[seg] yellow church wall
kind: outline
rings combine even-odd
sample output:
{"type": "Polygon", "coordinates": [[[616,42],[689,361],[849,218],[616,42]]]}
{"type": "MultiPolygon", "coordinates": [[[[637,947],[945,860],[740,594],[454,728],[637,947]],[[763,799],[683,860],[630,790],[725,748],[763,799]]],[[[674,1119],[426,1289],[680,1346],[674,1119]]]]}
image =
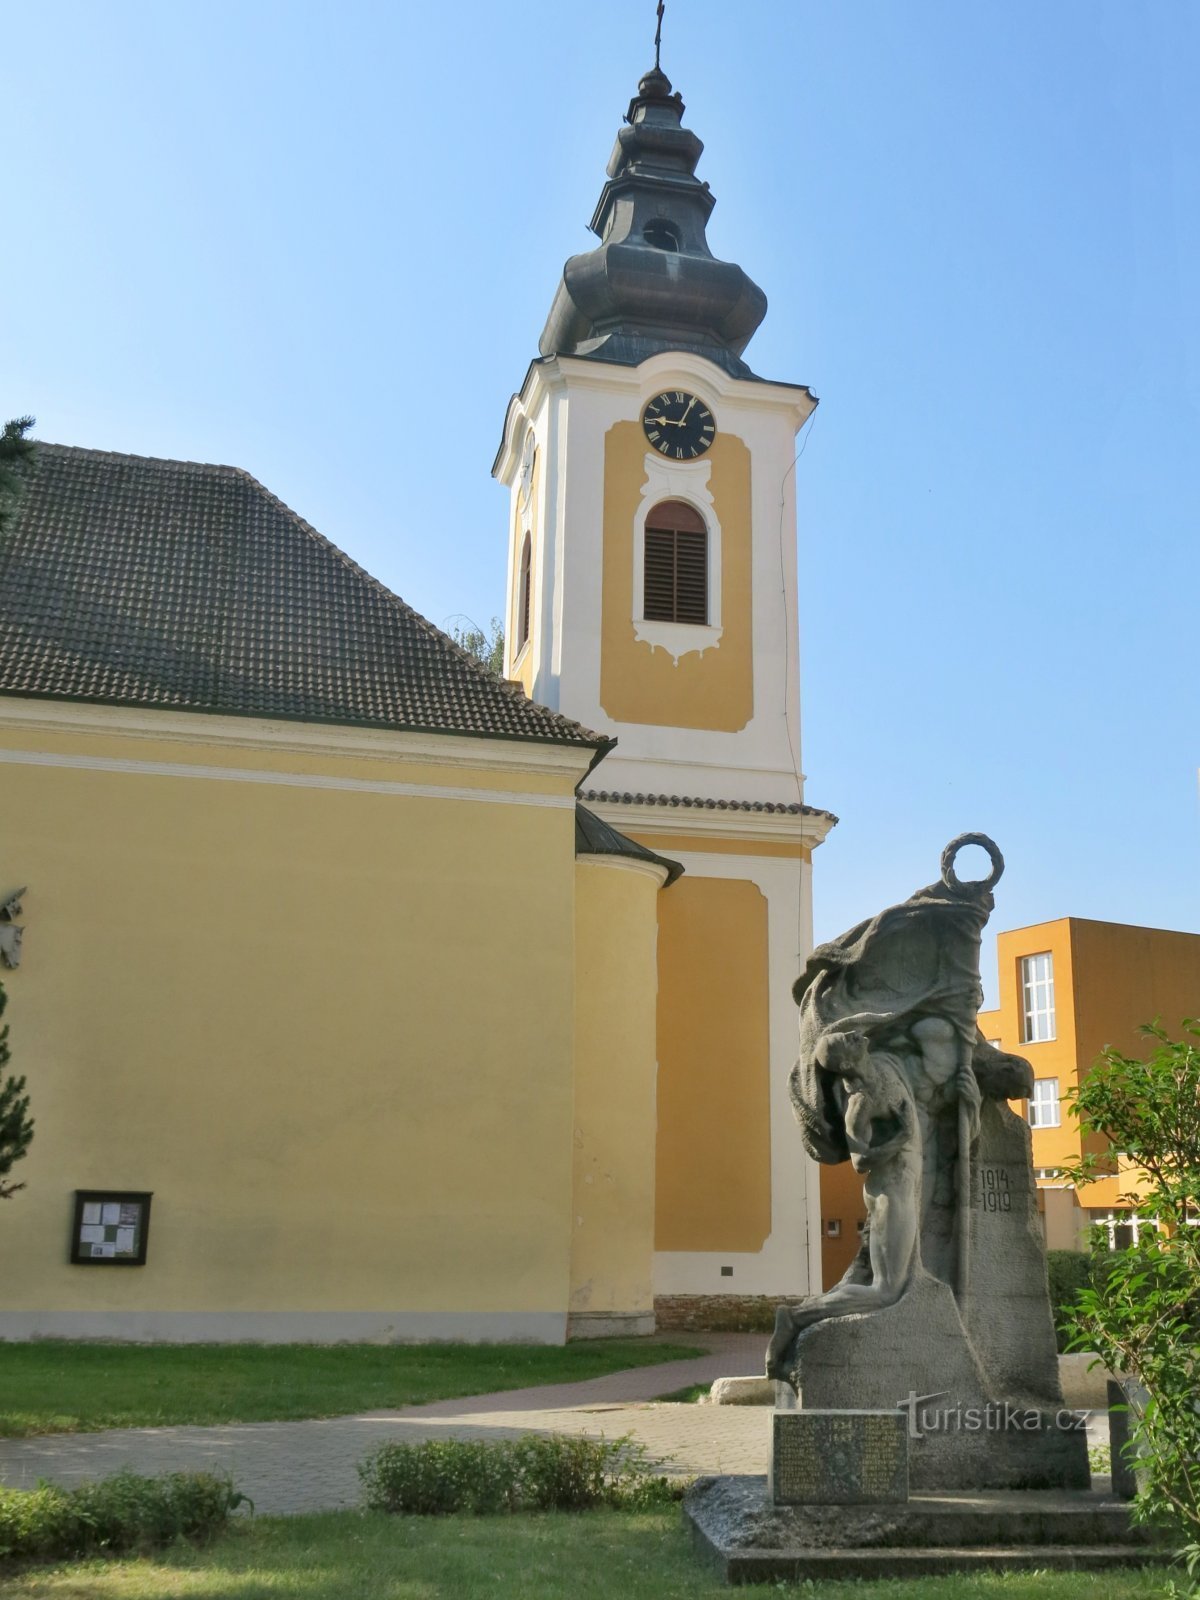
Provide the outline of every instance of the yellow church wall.
{"type": "MultiPolygon", "coordinates": [[[[448,740],[432,734],[422,739],[426,752],[419,760],[407,754],[405,736],[363,734],[363,748],[345,740],[345,730],[331,730],[339,748],[330,748],[330,730],[314,725],[251,722],[247,719],[211,718],[198,714],[114,712],[116,732],[104,727],[105,708],[86,707],[81,725],[67,730],[18,721],[13,707],[31,703],[0,701],[0,752],[10,752],[4,766],[19,765],[23,751],[48,757],[47,767],[57,762],[181,766],[196,769],[194,776],[220,778],[231,770],[269,784],[295,776],[335,784],[390,785],[448,789],[507,790],[521,794],[561,796],[571,790],[556,762],[539,771],[539,748],[530,744],[529,765],[501,753],[502,769],[486,765],[493,752],[509,752],[522,747],[490,740],[448,740]],[[453,743],[460,754],[458,760],[436,759],[439,746],[453,743]],[[154,724],[158,719],[171,722],[172,735],[157,734],[154,724]],[[188,736],[192,723],[198,730],[212,728],[212,737],[188,736]],[[246,727],[244,742],[235,742],[243,719],[246,727]],[[305,748],[307,734],[317,748],[305,748]]],[[[580,751],[579,770],[586,766],[586,752],[580,751]]],[[[565,764],[577,753],[568,750],[565,764]]]]}
{"type": "Polygon", "coordinates": [[[720,432],[707,456],[712,469],[708,484],[722,532],[721,638],[717,646],[674,660],[668,652],[636,638],[633,619],[634,525],[642,500],[647,445],[638,422],[626,420],[612,425],[605,438],[604,475],[601,703],[606,715],[616,722],[733,732],[745,727],[753,715],[750,453],[741,438],[720,432]]]}
{"type": "Polygon", "coordinates": [[[771,1183],[767,902],[756,885],[742,880],[688,876],[659,898],[658,1108],[656,1246],[659,1251],[758,1251],[771,1229],[771,1183]]]}
{"type": "Polygon", "coordinates": [[[14,1064],[28,1076],[37,1131],[0,1239],[0,1334],[109,1333],[121,1337],[562,1337],[569,1291],[574,1035],[574,775],[282,753],[136,739],[52,735],[25,727],[0,736],[0,880],[27,885],[23,965],[5,976],[14,1064]],[[148,1263],[142,1268],[69,1266],[66,1255],[75,1188],[153,1190],[148,1263]],[[244,775],[223,778],[35,764],[54,755],[65,761],[199,764],[244,775]],[[318,786],[322,783],[411,783],[482,791],[472,800],[318,786]]]}
{"type": "Polygon", "coordinates": [[[636,832],[631,829],[622,829],[632,838],[652,849],[669,855],[673,852],[693,852],[705,854],[767,857],[805,861],[811,861],[811,850],[795,841],[750,840],[735,838],[725,839],[685,833],[636,832]]]}
{"type": "Polygon", "coordinates": [[[656,981],[657,903],[663,874],[654,868],[583,857],[576,867],[575,961],[576,967],[573,1223],[571,1255],[571,1329],[572,1333],[653,1332],[653,1265],[655,1205],[656,981]]]}

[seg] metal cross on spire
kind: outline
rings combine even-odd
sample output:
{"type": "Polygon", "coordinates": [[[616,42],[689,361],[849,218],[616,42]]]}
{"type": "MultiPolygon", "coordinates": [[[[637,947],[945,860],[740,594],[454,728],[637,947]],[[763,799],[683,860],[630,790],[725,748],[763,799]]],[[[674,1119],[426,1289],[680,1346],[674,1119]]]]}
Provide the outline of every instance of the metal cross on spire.
{"type": "Polygon", "coordinates": [[[654,42],[655,46],[655,70],[661,70],[660,58],[661,46],[662,26],[665,7],[665,0],[657,0],[657,24],[654,42]]]}

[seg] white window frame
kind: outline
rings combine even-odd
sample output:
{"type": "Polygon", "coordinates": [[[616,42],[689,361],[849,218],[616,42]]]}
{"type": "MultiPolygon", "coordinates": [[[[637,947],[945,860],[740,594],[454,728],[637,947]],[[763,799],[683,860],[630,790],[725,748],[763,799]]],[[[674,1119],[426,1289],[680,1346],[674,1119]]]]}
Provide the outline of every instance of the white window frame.
{"type": "Polygon", "coordinates": [[[1141,1218],[1135,1211],[1127,1211],[1110,1209],[1105,1212],[1088,1211],[1089,1225],[1102,1227],[1106,1229],[1108,1241],[1108,1249],[1114,1252],[1118,1247],[1115,1240],[1117,1226],[1130,1226],[1133,1244],[1138,1245],[1142,1231],[1158,1232],[1158,1224],[1153,1218],[1141,1218]]]}
{"type": "Polygon", "coordinates": [[[1052,1128],[1061,1126],[1061,1107],[1059,1078],[1055,1076],[1034,1079],[1034,1093],[1027,1102],[1029,1126],[1034,1129],[1052,1128]],[[1044,1085],[1052,1086],[1051,1092],[1044,1094],[1037,1093],[1044,1085]]]}
{"type": "Polygon", "coordinates": [[[1056,1038],[1056,1021],[1053,958],[1051,952],[1041,952],[1020,958],[1020,968],[1022,1011],[1022,1042],[1027,1044],[1051,1041],[1056,1038]]]}
{"type": "Polygon", "coordinates": [[[636,639],[669,651],[676,666],[682,656],[717,647],[722,636],[721,612],[722,530],[715,511],[715,501],[708,487],[712,462],[671,463],[654,453],[647,453],[644,462],[646,476],[634,525],[633,620],[636,639]],[[645,532],[649,514],[664,500],[680,500],[696,511],[707,528],[707,623],[703,625],[651,620],[644,618],[645,532]]]}

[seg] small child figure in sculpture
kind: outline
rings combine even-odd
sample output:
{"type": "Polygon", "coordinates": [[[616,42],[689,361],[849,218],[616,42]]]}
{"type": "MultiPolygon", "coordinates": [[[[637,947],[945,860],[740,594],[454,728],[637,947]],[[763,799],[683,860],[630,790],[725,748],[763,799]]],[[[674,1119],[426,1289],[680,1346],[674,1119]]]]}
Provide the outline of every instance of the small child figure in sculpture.
{"type": "Polygon", "coordinates": [[[774,1334],[767,1354],[767,1377],[792,1381],[781,1365],[796,1334],[815,1322],[837,1315],[878,1311],[897,1302],[919,1261],[922,1179],[922,1141],[918,1111],[901,1061],[887,1050],[870,1051],[868,1039],[858,1031],[834,1033],[825,1044],[823,1065],[839,1082],[845,1097],[845,1128],[852,1166],[865,1176],[864,1194],[869,1220],[870,1280],[853,1282],[850,1274],[832,1289],[795,1307],[778,1307],[774,1334]]]}

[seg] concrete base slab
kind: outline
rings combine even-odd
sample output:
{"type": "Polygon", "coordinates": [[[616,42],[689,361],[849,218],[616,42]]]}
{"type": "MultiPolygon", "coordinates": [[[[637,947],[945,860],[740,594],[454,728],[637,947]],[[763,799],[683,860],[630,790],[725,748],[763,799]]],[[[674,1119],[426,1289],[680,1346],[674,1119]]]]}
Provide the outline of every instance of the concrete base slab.
{"type": "Polygon", "coordinates": [[[654,1312],[570,1312],[567,1321],[567,1340],[619,1337],[643,1337],[652,1335],[656,1332],[654,1312]]]}
{"type": "Polygon", "coordinates": [[[1092,1570],[1166,1563],[1171,1552],[1150,1542],[1147,1532],[1131,1523],[1127,1505],[1113,1498],[1106,1482],[1089,1491],[1039,1490],[987,1490],[964,1493],[918,1493],[899,1506],[774,1506],[764,1476],[701,1477],[687,1493],[683,1509],[698,1550],[730,1583],[920,1576],[987,1570],[1092,1570]]]}

